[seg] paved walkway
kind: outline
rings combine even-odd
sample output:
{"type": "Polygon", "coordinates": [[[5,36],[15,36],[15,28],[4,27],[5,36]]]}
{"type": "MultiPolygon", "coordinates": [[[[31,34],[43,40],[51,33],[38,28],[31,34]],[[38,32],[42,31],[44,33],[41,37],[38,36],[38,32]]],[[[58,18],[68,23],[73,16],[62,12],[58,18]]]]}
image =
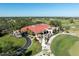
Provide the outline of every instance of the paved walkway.
{"type": "Polygon", "coordinates": [[[46,45],[41,47],[45,49],[40,52],[41,53],[36,54],[36,56],[54,56],[53,52],[52,54],[51,52],[51,48],[50,50],[51,43],[56,36],[60,35],[61,34],[57,34],[53,36],[49,39],[49,40],[47,44],[44,44],[46,45]]]}
{"type": "Polygon", "coordinates": [[[61,34],[64,34],[76,36],[76,34],[72,33],[66,33],[62,32],[64,33],[59,33],[55,35],[50,38],[47,44],[45,44],[44,48],[43,46],[44,50],[43,50],[39,53],[35,55],[37,56],[54,56],[54,55],[51,51],[50,47],[52,42],[55,37],[61,34]]]}

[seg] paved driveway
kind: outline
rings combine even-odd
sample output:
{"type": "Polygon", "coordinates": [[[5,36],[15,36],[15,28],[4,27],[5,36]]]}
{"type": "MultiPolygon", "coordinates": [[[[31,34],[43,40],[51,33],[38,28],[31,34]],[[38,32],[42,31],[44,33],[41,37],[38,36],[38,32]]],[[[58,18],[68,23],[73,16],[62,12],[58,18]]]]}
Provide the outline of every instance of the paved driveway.
{"type": "Polygon", "coordinates": [[[25,39],[26,42],[21,48],[17,49],[17,51],[15,55],[22,55],[22,53],[24,53],[28,48],[31,44],[31,40],[27,34],[26,33],[22,33],[22,35],[25,39]]]}

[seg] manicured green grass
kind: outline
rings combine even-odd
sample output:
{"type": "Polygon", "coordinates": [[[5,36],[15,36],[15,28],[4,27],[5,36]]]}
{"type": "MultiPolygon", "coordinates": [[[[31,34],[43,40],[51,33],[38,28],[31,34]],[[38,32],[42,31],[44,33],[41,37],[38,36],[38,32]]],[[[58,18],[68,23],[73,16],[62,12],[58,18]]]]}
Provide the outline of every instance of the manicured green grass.
{"type": "Polygon", "coordinates": [[[42,48],[40,43],[34,39],[33,40],[32,45],[30,46],[26,52],[29,54],[27,55],[34,55],[40,52],[42,48]],[[28,53],[31,52],[30,54],[28,53]]]}
{"type": "Polygon", "coordinates": [[[11,35],[6,35],[2,37],[0,37],[0,45],[4,46],[5,45],[10,42],[13,42],[13,45],[16,46],[22,46],[25,42],[24,38],[17,38],[11,35]]]}
{"type": "Polygon", "coordinates": [[[51,47],[52,53],[57,56],[69,56],[70,54],[69,53],[69,49],[73,46],[75,42],[79,41],[79,38],[74,36],[68,35],[60,35],[55,38],[54,39],[52,42],[51,47]]]}
{"type": "Polygon", "coordinates": [[[77,41],[70,49],[69,51],[70,55],[75,56],[79,56],[79,41],[77,41]]]}
{"type": "MultiPolygon", "coordinates": [[[[17,38],[11,35],[6,35],[2,37],[0,37],[0,47],[2,47],[6,46],[7,43],[13,43],[14,47],[15,46],[21,47],[26,43],[25,38],[17,38]]],[[[34,55],[40,52],[42,47],[41,46],[41,45],[38,41],[34,40],[33,40],[31,45],[28,49],[27,51],[26,49],[26,54],[23,54],[27,56],[30,55],[34,55]]]]}

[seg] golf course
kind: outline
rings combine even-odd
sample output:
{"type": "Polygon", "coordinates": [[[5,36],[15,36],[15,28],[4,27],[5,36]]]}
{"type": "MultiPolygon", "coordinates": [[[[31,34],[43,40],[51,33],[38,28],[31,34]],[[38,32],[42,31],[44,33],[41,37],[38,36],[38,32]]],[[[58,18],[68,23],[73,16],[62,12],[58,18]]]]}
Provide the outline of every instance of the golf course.
{"type": "Polygon", "coordinates": [[[56,37],[54,39],[51,44],[51,49],[52,53],[56,56],[79,56],[79,37],[74,36],[70,35],[63,34],[59,35],[56,37]]]}
{"type": "MultiPolygon", "coordinates": [[[[15,51],[20,48],[26,43],[25,38],[21,37],[22,38],[17,38],[9,34],[1,37],[0,38],[0,55],[5,55],[3,54],[8,55],[8,54],[12,55],[17,52],[15,51]]],[[[23,55],[24,56],[29,56],[34,55],[40,52],[42,47],[41,48],[41,44],[38,42],[34,40],[33,41],[31,45],[26,51],[23,55]]]]}

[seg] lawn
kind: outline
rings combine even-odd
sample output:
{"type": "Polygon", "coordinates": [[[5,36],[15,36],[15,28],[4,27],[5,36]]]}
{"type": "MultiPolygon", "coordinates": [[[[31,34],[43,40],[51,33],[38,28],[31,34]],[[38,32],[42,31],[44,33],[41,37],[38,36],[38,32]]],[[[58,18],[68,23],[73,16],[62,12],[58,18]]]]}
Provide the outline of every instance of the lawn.
{"type": "Polygon", "coordinates": [[[40,52],[42,48],[40,43],[34,39],[33,38],[32,44],[28,49],[26,52],[28,54],[25,54],[29,56],[34,55],[40,52]]]}
{"type": "MultiPolygon", "coordinates": [[[[73,55],[69,53],[70,50],[73,45],[78,41],[79,41],[79,38],[74,36],[68,35],[60,35],[55,38],[54,39],[52,42],[51,47],[52,53],[57,56],[68,56],[73,55]]],[[[73,50],[76,51],[76,49],[73,50]]],[[[79,47],[79,44],[78,45],[79,47]]],[[[73,51],[72,50],[72,52],[73,52],[73,51]]]]}
{"type": "Polygon", "coordinates": [[[0,37],[0,45],[3,46],[7,44],[8,43],[13,42],[13,45],[16,46],[23,46],[23,45],[25,42],[24,38],[17,38],[11,35],[6,35],[2,37],[0,37]]]}
{"type": "Polygon", "coordinates": [[[75,56],[79,56],[79,41],[77,41],[70,49],[69,51],[70,55],[75,56]]]}
{"type": "Polygon", "coordinates": [[[4,55],[8,56],[9,54],[11,56],[15,54],[18,48],[20,48],[24,45],[25,41],[24,38],[17,38],[9,34],[5,35],[1,37],[0,38],[0,55],[6,56],[4,55]]]}
{"type": "MultiPolygon", "coordinates": [[[[26,40],[25,42],[25,38],[17,38],[11,35],[6,35],[2,37],[0,37],[0,47],[3,47],[1,48],[6,47],[5,51],[7,48],[7,52],[8,50],[7,47],[8,49],[10,45],[10,48],[12,46],[16,46],[20,48],[21,47],[25,44],[26,40]]],[[[26,54],[23,54],[27,56],[30,55],[34,55],[41,51],[41,44],[37,41],[33,40],[31,45],[28,49],[27,51],[26,49],[26,54]]],[[[13,49],[14,48],[12,48],[12,49],[13,49]]],[[[10,50],[10,49],[9,48],[9,50],[10,50]]],[[[1,51],[1,50],[0,49],[0,51],[1,51]]],[[[6,52],[5,52],[5,53],[6,53],[6,52]]]]}

